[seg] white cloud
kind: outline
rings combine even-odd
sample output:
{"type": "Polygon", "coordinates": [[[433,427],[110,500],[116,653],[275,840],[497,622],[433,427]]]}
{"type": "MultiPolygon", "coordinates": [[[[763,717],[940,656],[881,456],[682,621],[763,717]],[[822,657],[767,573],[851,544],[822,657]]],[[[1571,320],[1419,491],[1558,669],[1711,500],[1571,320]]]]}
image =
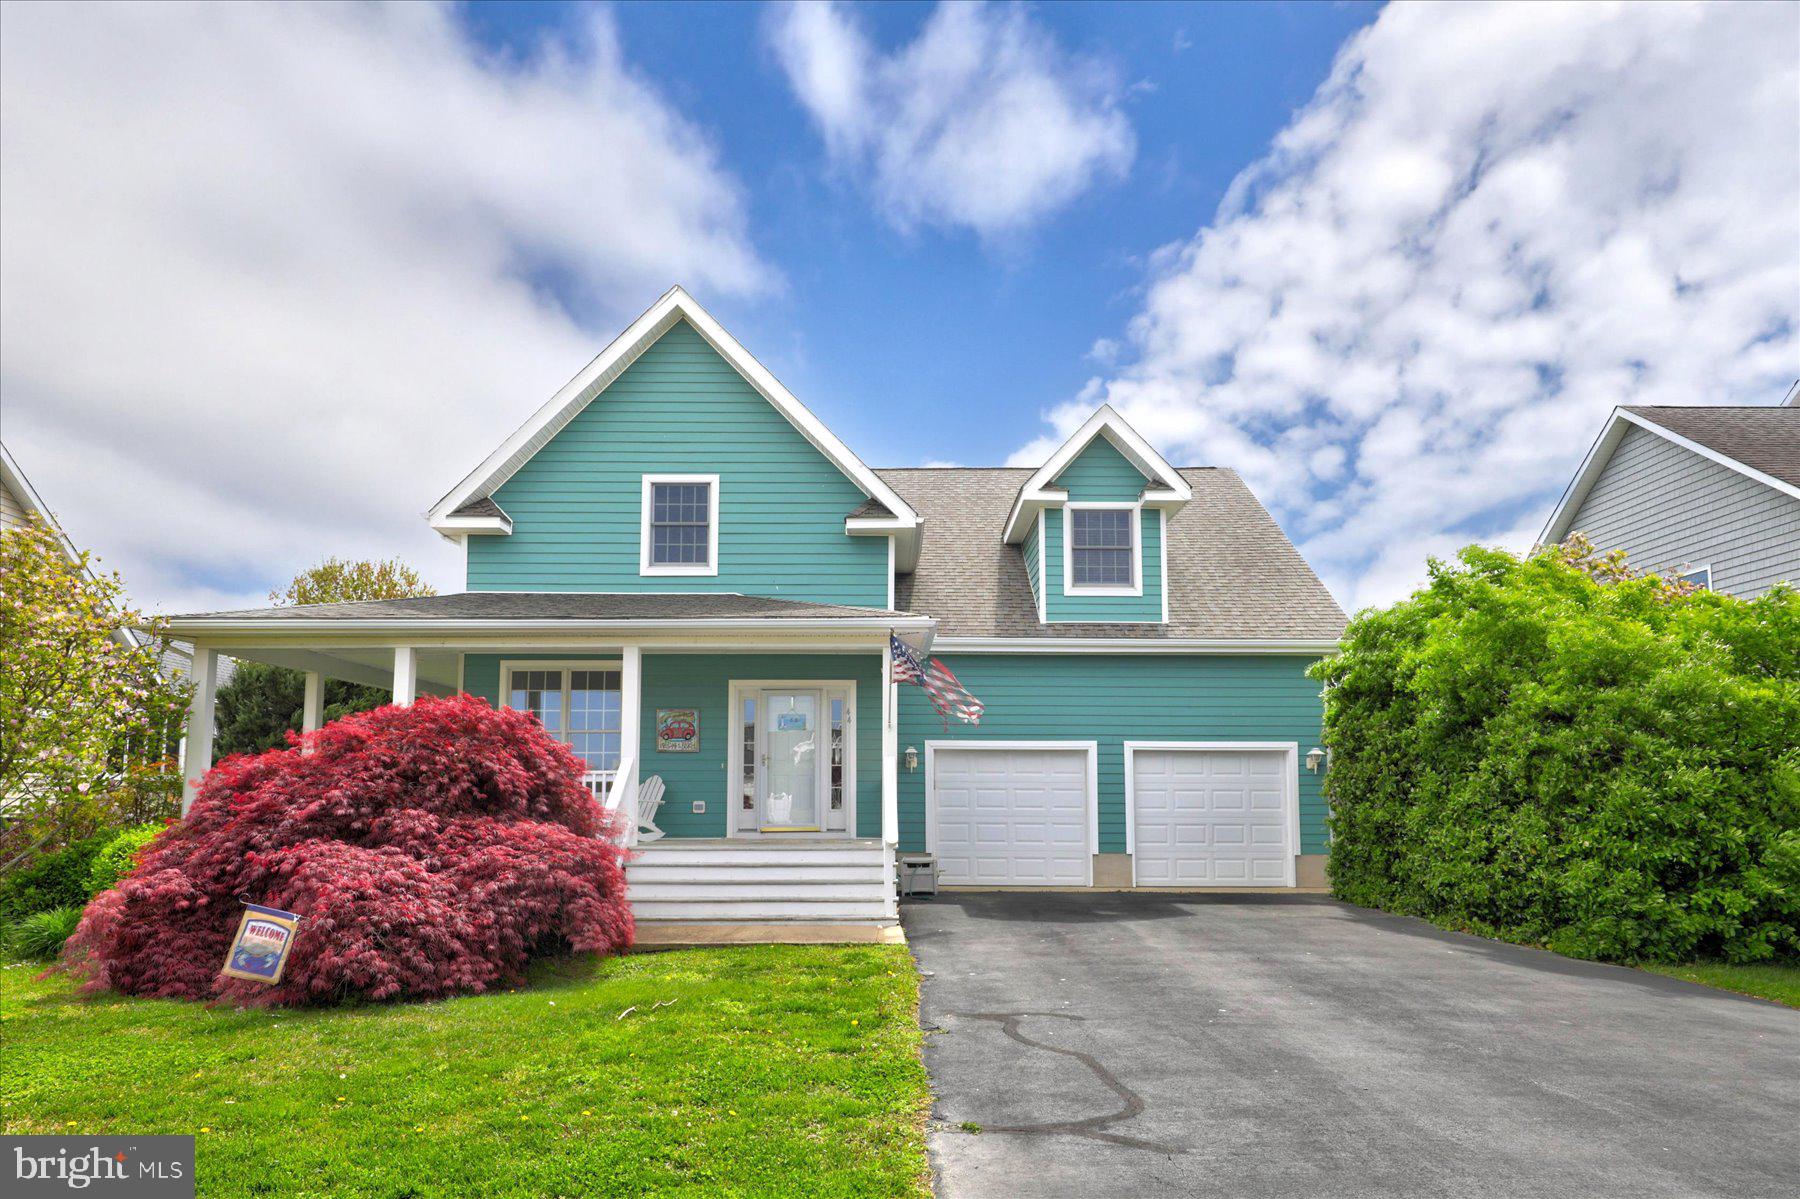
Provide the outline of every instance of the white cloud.
{"type": "MultiPolygon", "coordinates": [[[[1179,459],[1238,467],[1350,607],[1393,599],[1424,578],[1424,556],[1476,540],[1526,547],[1614,403],[1775,402],[1796,375],[1800,300],[1799,10],[1787,5],[1456,5],[1394,5],[1342,49],[1328,82],[1235,185],[1209,227],[1157,255],[1140,312],[1129,327],[1130,361],[1050,418],[1066,434],[1104,397],[1179,459]]],[[[1046,436],[1014,456],[1029,461],[1057,438],[1046,436]]]]}
{"type": "Polygon", "coordinates": [[[440,586],[459,587],[456,555],[417,516],[595,353],[614,329],[677,280],[719,295],[765,287],[768,272],[748,241],[741,195],[704,137],[626,66],[609,17],[593,16],[577,44],[547,43],[525,61],[505,61],[470,44],[448,8],[416,6],[15,6],[0,9],[0,380],[7,440],[77,541],[96,548],[143,602],[176,610],[250,601],[324,554],[403,555],[428,569],[440,586]],[[585,327],[544,286],[549,279],[598,329],[585,327]]]}
{"type": "Polygon", "coordinates": [[[792,87],[815,121],[835,161],[848,172],[866,178],[885,217],[902,230],[924,225],[966,226],[987,238],[1016,233],[1052,213],[1101,180],[1124,178],[1135,152],[1135,139],[1120,106],[1121,90],[1113,74],[1093,60],[1067,54],[1020,9],[946,3],[936,8],[913,43],[886,54],[875,47],[845,8],[817,2],[778,9],[770,23],[771,40],[792,87]]]}

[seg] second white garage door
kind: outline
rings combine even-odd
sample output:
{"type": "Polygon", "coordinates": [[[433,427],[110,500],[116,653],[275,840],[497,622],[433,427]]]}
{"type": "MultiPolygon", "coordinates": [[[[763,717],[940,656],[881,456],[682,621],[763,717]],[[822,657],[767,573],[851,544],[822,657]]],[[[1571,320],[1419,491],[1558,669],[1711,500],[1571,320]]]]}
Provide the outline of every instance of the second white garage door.
{"type": "Polygon", "coordinates": [[[933,747],[931,757],[935,828],[933,847],[938,862],[940,882],[946,885],[1045,886],[1082,886],[1088,884],[1090,807],[1089,752],[1083,749],[933,747]]]}
{"type": "Polygon", "coordinates": [[[1135,882],[1140,886],[1286,886],[1293,885],[1291,831],[1293,758],[1284,749],[1133,748],[1128,766],[1133,788],[1135,882]]]}

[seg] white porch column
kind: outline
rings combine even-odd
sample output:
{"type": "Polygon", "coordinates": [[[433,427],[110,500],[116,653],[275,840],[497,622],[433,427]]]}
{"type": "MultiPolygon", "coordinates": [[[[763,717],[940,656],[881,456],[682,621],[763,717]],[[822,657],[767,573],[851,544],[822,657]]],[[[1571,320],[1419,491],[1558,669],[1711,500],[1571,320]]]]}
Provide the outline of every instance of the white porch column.
{"type": "Polygon", "coordinates": [[[193,648],[190,677],[194,690],[190,705],[183,759],[184,783],[180,814],[186,816],[194,800],[200,779],[212,766],[217,674],[217,651],[196,642],[193,648]]]}
{"type": "Polygon", "coordinates": [[[628,843],[633,840],[636,827],[636,797],[638,781],[642,775],[639,759],[641,731],[642,652],[640,646],[623,646],[621,668],[620,769],[612,784],[622,798],[619,808],[631,823],[628,843]]]}
{"type": "Polygon", "coordinates": [[[417,694],[417,650],[410,646],[397,646],[394,651],[393,703],[398,706],[411,706],[417,694]]]}
{"type": "Polygon", "coordinates": [[[315,731],[322,725],[323,703],[323,677],[320,672],[309,671],[304,673],[304,691],[301,732],[306,733],[315,731]]]}
{"type": "Polygon", "coordinates": [[[882,839],[889,847],[897,847],[900,838],[897,806],[898,700],[896,687],[892,680],[892,644],[884,640],[882,655],[882,774],[881,792],[882,839]]]}

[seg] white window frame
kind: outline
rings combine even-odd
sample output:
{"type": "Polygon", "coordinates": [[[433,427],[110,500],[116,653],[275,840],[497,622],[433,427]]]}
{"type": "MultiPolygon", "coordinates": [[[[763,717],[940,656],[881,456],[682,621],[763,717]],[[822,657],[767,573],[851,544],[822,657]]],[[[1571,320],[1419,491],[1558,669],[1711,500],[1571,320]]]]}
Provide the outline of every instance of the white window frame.
{"type": "MultiPolygon", "coordinates": [[[[572,743],[565,739],[570,735],[570,697],[569,676],[571,671],[615,671],[621,673],[621,728],[620,763],[629,757],[631,748],[624,741],[625,729],[623,659],[571,659],[544,661],[503,659],[499,665],[499,707],[510,709],[510,675],[513,670],[560,672],[562,677],[560,688],[562,737],[556,739],[573,750],[572,743]]],[[[586,774],[603,776],[610,780],[617,771],[589,770],[586,774]]]]}
{"type": "Polygon", "coordinates": [[[1693,583],[1692,576],[1702,576],[1702,581],[1693,584],[1707,590],[1712,590],[1712,568],[1711,563],[1701,565],[1686,567],[1675,572],[1676,580],[1693,583]]]}
{"type": "Polygon", "coordinates": [[[1141,501],[1122,502],[1071,502],[1064,505],[1062,537],[1063,561],[1062,592],[1064,596],[1143,596],[1143,570],[1141,501]],[[1109,586],[1077,585],[1073,578],[1073,514],[1080,510],[1129,510],[1131,514],[1130,524],[1133,583],[1129,586],[1109,586]]]}
{"type": "MultiPolygon", "coordinates": [[[[1087,835],[1084,887],[1094,886],[1094,857],[1099,852],[1098,773],[1098,742],[1094,740],[995,740],[930,738],[925,741],[925,774],[924,785],[926,852],[936,855],[938,848],[935,763],[938,751],[973,751],[1078,752],[1085,755],[1087,835]]],[[[1029,884],[1014,884],[1021,889],[1032,889],[1029,884]]]]}
{"type": "Polygon", "coordinates": [[[640,577],[669,576],[709,577],[718,575],[719,516],[720,508],[720,476],[716,474],[644,474],[641,485],[640,557],[640,577]],[[654,487],[659,484],[707,484],[709,499],[708,560],[707,564],[657,564],[652,561],[653,545],[652,519],[654,487]]]}
{"type": "Polygon", "coordinates": [[[1284,761],[1286,824],[1288,847],[1284,887],[1297,888],[1297,859],[1301,852],[1299,801],[1299,743],[1287,741],[1173,741],[1127,740],[1122,743],[1123,753],[1126,829],[1126,851],[1132,861],[1132,887],[1137,888],[1135,789],[1135,754],[1139,751],[1160,752],[1207,751],[1280,753],[1284,761]]]}
{"type": "MultiPolygon", "coordinates": [[[[728,744],[726,768],[726,838],[824,839],[841,840],[857,839],[857,683],[850,679],[808,679],[792,680],[732,679],[728,681],[728,744]],[[830,705],[835,696],[844,699],[844,829],[825,828],[829,821],[829,751],[821,755],[821,828],[817,831],[767,832],[737,828],[737,818],[744,780],[742,756],[742,704],[750,693],[813,690],[821,693],[821,725],[829,733],[830,705]]],[[[764,709],[759,705],[757,716],[760,724],[764,709]]]]}

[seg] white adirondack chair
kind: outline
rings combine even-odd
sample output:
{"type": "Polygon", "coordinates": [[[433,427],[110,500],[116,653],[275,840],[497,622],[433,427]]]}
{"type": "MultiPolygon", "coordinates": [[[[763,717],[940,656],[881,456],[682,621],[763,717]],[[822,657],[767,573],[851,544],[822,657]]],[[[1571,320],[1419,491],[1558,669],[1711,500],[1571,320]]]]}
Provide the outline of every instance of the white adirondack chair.
{"type": "Polygon", "coordinates": [[[651,776],[642,781],[638,789],[636,818],[637,824],[637,838],[640,842],[658,840],[666,834],[657,826],[655,820],[657,812],[664,802],[665,785],[660,776],[651,776]]]}

